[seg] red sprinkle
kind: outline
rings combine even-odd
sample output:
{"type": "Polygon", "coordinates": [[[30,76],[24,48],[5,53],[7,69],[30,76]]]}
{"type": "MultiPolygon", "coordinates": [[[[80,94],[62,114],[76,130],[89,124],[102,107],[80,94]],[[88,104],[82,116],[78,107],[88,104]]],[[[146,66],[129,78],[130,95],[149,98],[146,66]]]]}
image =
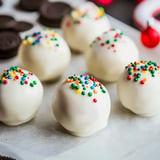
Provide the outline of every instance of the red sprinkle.
{"type": "Polygon", "coordinates": [[[3,83],[6,84],[9,82],[6,80],[5,79],[3,83]]]}
{"type": "Polygon", "coordinates": [[[100,37],[98,37],[98,40],[102,40],[102,38],[100,37]]]}
{"type": "Polygon", "coordinates": [[[135,78],[137,75],[137,73],[134,73],[135,78]]]}
{"type": "Polygon", "coordinates": [[[101,43],[101,46],[104,46],[105,44],[106,43],[101,43]]]}
{"type": "Polygon", "coordinates": [[[115,47],[115,44],[110,45],[113,47],[115,47]]]}
{"type": "Polygon", "coordinates": [[[131,76],[127,76],[127,80],[131,80],[131,76]]]}
{"type": "Polygon", "coordinates": [[[19,76],[15,76],[16,79],[19,79],[19,76]]]}
{"type": "Polygon", "coordinates": [[[140,84],[143,85],[144,83],[143,79],[142,81],[141,79],[140,84]]]}
{"type": "Polygon", "coordinates": [[[97,103],[97,99],[95,97],[93,100],[94,103],[97,103]]]}
{"type": "Polygon", "coordinates": [[[28,81],[24,81],[25,84],[28,84],[28,81]]]}

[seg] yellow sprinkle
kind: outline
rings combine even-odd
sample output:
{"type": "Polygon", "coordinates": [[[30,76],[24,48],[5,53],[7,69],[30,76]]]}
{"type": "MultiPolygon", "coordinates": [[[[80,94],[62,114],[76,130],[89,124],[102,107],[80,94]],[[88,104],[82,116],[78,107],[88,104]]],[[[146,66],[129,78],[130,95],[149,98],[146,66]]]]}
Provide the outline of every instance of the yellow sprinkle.
{"type": "Polygon", "coordinates": [[[5,80],[7,78],[3,77],[2,76],[2,80],[5,80]]]}
{"type": "Polygon", "coordinates": [[[10,76],[15,76],[16,74],[15,70],[14,72],[13,70],[11,73],[10,71],[10,76]]]}
{"type": "Polygon", "coordinates": [[[147,71],[142,71],[143,74],[147,74],[147,71]]]}
{"type": "Polygon", "coordinates": [[[81,90],[79,89],[77,90],[76,91],[77,94],[81,94],[81,90]]]}
{"type": "Polygon", "coordinates": [[[104,14],[105,13],[103,8],[100,8],[98,11],[98,16],[103,16],[104,14]]]}
{"type": "Polygon", "coordinates": [[[23,40],[23,44],[26,45],[28,44],[28,41],[27,40],[23,40]]]}
{"type": "Polygon", "coordinates": [[[49,45],[52,43],[50,41],[46,41],[46,44],[49,45]]]}

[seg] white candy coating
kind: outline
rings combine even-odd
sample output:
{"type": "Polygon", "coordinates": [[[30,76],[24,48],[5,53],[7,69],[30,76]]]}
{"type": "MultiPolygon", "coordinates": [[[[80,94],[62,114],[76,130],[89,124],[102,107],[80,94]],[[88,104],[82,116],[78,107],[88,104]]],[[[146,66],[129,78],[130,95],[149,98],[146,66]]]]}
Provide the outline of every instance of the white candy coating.
{"type": "Polygon", "coordinates": [[[17,125],[24,123],[30,120],[34,117],[38,110],[42,101],[43,97],[43,88],[40,81],[39,80],[35,75],[30,75],[30,72],[26,71],[27,70],[22,70],[22,72],[15,72],[12,70],[8,72],[7,76],[11,77],[9,78],[11,79],[1,78],[2,82],[0,84],[0,121],[8,125],[14,126],[17,125]],[[22,76],[23,74],[24,72],[26,76],[22,76]]]}
{"type": "Polygon", "coordinates": [[[68,46],[61,36],[58,35],[55,31],[47,29],[44,29],[39,32],[35,32],[34,34],[27,37],[23,41],[19,49],[19,58],[21,67],[31,71],[37,75],[41,81],[46,81],[53,80],[59,77],[65,70],[68,65],[69,65],[71,57],[70,48],[69,50],[68,46]]]}
{"type": "Polygon", "coordinates": [[[111,29],[107,32],[106,32],[95,39],[88,50],[86,54],[86,62],[88,69],[89,73],[100,79],[104,81],[117,81],[120,75],[123,71],[126,64],[130,63],[132,61],[138,60],[139,56],[137,47],[131,39],[123,34],[124,33],[119,30],[115,29],[111,29]]]}
{"type": "Polygon", "coordinates": [[[81,77],[80,77],[83,82],[77,82],[78,80],[71,82],[65,82],[59,86],[56,96],[54,99],[53,104],[53,111],[56,118],[59,123],[71,134],[77,136],[88,136],[106,127],[107,124],[110,111],[111,102],[110,101],[110,97],[107,91],[103,85],[102,84],[103,89],[101,89],[98,82],[94,83],[98,86],[93,89],[89,88],[94,85],[92,80],[84,80],[85,76],[81,77]],[[78,85],[79,89],[75,89],[78,85]],[[84,96],[82,92],[86,92],[84,96]],[[74,87],[73,84],[77,84],[74,87]],[[84,91],[83,88],[87,88],[84,91]],[[92,93],[92,95],[88,95],[92,93]],[[85,87],[88,86],[88,88],[85,87]]]}
{"type": "Polygon", "coordinates": [[[156,66],[152,64],[148,66],[148,71],[141,69],[138,71],[137,69],[140,68],[146,65],[146,63],[141,63],[137,62],[139,63],[136,68],[138,68],[134,70],[133,71],[133,67],[127,67],[121,76],[118,82],[118,92],[119,98],[121,102],[124,107],[139,115],[144,116],[152,116],[156,115],[160,113],[160,96],[159,98],[160,92],[160,69],[156,67],[156,66]],[[140,77],[136,81],[135,78],[137,78],[136,74],[140,74],[140,77]],[[153,65],[153,68],[157,68],[157,70],[153,69],[154,71],[151,71],[150,67],[152,68],[153,65]],[[131,70],[132,74],[129,75],[129,68],[131,68],[131,70]],[[152,72],[153,72],[153,76],[152,77],[152,72]]]}
{"type": "Polygon", "coordinates": [[[87,2],[76,8],[68,15],[63,19],[62,24],[62,29],[64,37],[68,43],[70,47],[74,50],[81,52],[83,52],[88,49],[89,45],[93,40],[96,37],[104,32],[110,28],[110,24],[108,19],[104,12],[103,8],[99,8],[94,4],[90,2],[87,2]]]}

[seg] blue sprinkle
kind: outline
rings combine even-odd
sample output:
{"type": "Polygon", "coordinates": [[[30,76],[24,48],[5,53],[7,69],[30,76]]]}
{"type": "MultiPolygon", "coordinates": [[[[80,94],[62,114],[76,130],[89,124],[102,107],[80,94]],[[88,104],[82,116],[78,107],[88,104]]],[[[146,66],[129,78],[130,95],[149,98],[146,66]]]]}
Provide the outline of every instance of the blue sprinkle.
{"type": "Polygon", "coordinates": [[[89,82],[87,81],[85,81],[85,84],[89,84],[89,82]]]}
{"type": "Polygon", "coordinates": [[[141,69],[145,68],[143,67],[145,66],[141,66],[141,69]]]}
{"type": "Polygon", "coordinates": [[[8,79],[12,79],[12,77],[10,76],[8,76],[8,79]]]}
{"type": "Polygon", "coordinates": [[[131,71],[132,69],[133,68],[128,68],[128,71],[131,71]]]}
{"type": "Polygon", "coordinates": [[[22,81],[26,81],[24,80],[27,78],[23,77],[21,79],[22,81]]]}
{"type": "Polygon", "coordinates": [[[90,78],[86,77],[85,76],[85,80],[88,80],[90,78]]]}
{"type": "Polygon", "coordinates": [[[94,88],[94,86],[89,87],[93,90],[94,88]]]}
{"type": "Polygon", "coordinates": [[[80,77],[83,77],[83,75],[80,75],[80,77]]]}
{"type": "Polygon", "coordinates": [[[97,83],[92,84],[94,85],[94,87],[98,86],[95,84],[97,83]]]}

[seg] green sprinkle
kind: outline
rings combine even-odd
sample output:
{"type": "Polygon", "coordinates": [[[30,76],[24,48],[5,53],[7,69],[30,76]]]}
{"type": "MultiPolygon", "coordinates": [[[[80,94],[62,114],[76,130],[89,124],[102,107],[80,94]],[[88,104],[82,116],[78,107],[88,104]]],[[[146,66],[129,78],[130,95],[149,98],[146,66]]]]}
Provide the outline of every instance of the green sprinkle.
{"type": "Polygon", "coordinates": [[[114,38],[114,42],[117,42],[119,40],[115,39],[114,38]]]}
{"type": "Polygon", "coordinates": [[[3,80],[0,80],[0,83],[3,83],[3,80]]]}
{"type": "Polygon", "coordinates": [[[33,42],[32,45],[35,45],[37,43],[33,42]]]}
{"type": "Polygon", "coordinates": [[[23,85],[24,85],[24,81],[20,81],[20,84],[23,85]]]}
{"type": "Polygon", "coordinates": [[[123,33],[123,32],[121,32],[120,34],[122,37],[123,33]]]}
{"type": "Polygon", "coordinates": [[[83,89],[84,90],[86,90],[85,86],[83,89]]]}
{"type": "Polygon", "coordinates": [[[102,89],[102,92],[105,93],[106,93],[106,90],[102,89]]]}
{"type": "Polygon", "coordinates": [[[85,92],[83,91],[80,93],[83,95],[85,95],[85,92]]]}
{"type": "Polygon", "coordinates": [[[34,87],[34,84],[32,83],[29,84],[31,85],[29,86],[34,87]]]}
{"type": "Polygon", "coordinates": [[[110,40],[108,40],[107,39],[106,44],[110,44],[110,40]]]}
{"type": "Polygon", "coordinates": [[[132,71],[129,71],[128,74],[131,75],[132,75],[132,71]]]}
{"type": "Polygon", "coordinates": [[[9,74],[6,72],[2,74],[4,75],[2,76],[7,76],[9,74]]]}
{"type": "Polygon", "coordinates": [[[91,91],[90,93],[89,91],[88,96],[91,97],[92,95],[91,91]]]}
{"type": "Polygon", "coordinates": [[[138,82],[138,78],[134,78],[135,83],[137,80],[138,82]]]}
{"type": "Polygon", "coordinates": [[[56,44],[57,47],[59,47],[59,44],[56,44]]]}
{"type": "Polygon", "coordinates": [[[38,83],[35,81],[33,81],[33,84],[36,85],[38,83]]]}
{"type": "Polygon", "coordinates": [[[25,39],[26,41],[29,37],[27,34],[25,37],[25,39]]]}
{"type": "Polygon", "coordinates": [[[80,87],[78,86],[77,86],[75,87],[77,91],[80,87]]]}
{"type": "Polygon", "coordinates": [[[23,77],[27,77],[27,74],[23,74],[23,77]]]}
{"type": "Polygon", "coordinates": [[[71,85],[71,86],[73,90],[76,86],[73,82],[71,85]]]}

